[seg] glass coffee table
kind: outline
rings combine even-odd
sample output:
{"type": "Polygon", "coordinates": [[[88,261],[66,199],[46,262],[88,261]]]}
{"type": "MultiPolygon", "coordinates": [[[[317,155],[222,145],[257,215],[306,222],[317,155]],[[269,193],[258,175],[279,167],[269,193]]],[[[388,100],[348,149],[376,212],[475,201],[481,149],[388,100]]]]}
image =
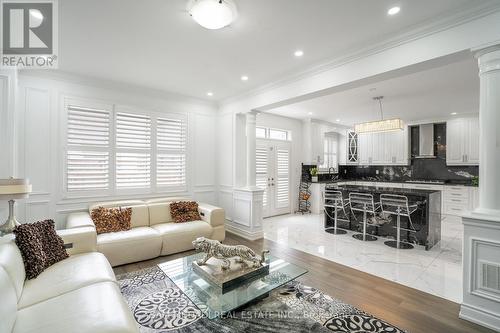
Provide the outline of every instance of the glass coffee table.
{"type": "Polygon", "coordinates": [[[209,319],[213,319],[254,301],[267,297],[271,291],[307,273],[307,270],[272,256],[267,256],[267,261],[269,264],[269,275],[246,283],[230,291],[223,294],[221,288],[211,284],[195,273],[192,269],[192,262],[205,256],[203,253],[199,253],[160,264],[158,266],[189,298],[209,319]]]}

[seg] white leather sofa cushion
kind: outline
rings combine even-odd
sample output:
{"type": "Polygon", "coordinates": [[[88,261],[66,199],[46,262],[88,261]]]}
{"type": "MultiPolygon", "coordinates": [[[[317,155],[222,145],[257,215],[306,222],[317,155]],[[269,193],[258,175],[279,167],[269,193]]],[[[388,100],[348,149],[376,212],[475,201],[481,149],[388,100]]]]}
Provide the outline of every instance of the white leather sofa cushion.
{"type": "Polygon", "coordinates": [[[89,213],[86,212],[81,212],[70,214],[67,219],[66,224],[66,228],[69,229],[83,227],[94,227],[95,229],[95,225],[90,217],[91,210],[90,208],[89,213]]]}
{"type": "Polygon", "coordinates": [[[160,255],[162,241],[161,236],[157,231],[149,227],[138,227],[125,231],[101,234],[97,236],[97,247],[98,251],[104,254],[112,266],[117,266],[122,264],[150,259],[160,255]]]}
{"type": "Polygon", "coordinates": [[[20,309],[92,284],[102,282],[116,282],[114,272],[103,254],[96,252],[80,254],[74,255],[49,267],[40,274],[36,279],[26,280],[21,298],[18,305],[20,309]]]}
{"type": "Polygon", "coordinates": [[[13,333],[87,333],[91,332],[106,333],[120,333],[139,332],[132,314],[124,300],[116,283],[112,282],[103,282],[78,289],[36,304],[18,311],[17,318],[14,326],[13,333]]]}
{"type": "Polygon", "coordinates": [[[12,282],[6,270],[0,265],[0,332],[11,332],[16,319],[17,307],[17,296],[16,291],[12,282]]]}
{"type": "Polygon", "coordinates": [[[225,222],[225,209],[221,208],[211,205],[203,203],[199,203],[199,210],[202,220],[208,223],[213,227],[222,226],[224,226],[225,222]]]}
{"type": "Polygon", "coordinates": [[[21,253],[18,248],[13,239],[15,238],[11,235],[2,237],[2,242],[0,245],[0,266],[3,267],[10,278],[15,289],[16,290],[17,300],[19,300],[21,296],[26,275],[25,274],[24,263],[22,258],[21,253]]]}
{"type": "Polygon", "coordinates": [[[150,226],[153,226],[157,224],[165,223],[169,223],[173,222],[170,211],[170,203],[172,202],[158,202],[156,203],[148,203],[148,205],[150,216],[150,226]]]}
{"type": "Polygon", "coordinates": [[[91,214],[92,210],[98,207],[113,208],[117,207],[127,208],[132,207],[131,226],[132,228],[144,226],[149,226],[149,211],[147,206],[144,201],[136,200],[129,200],[127,201],[121,201],[105,202],[95,203],[89,206],[89,213],[91,214]]]}
{"type": "Polygon", "coordinates": [[[91,227],[76,227],[78,228],[69,229],[57,230],[57,234],[63,239],[65,245],[71,246],[67,248],[67,254],[72,255],[82,253],[93,252],[97,251],[97,237],[96,233],[95,228],[91,227]]]}
{"type": "Polygon", "coordinates": [[[174,253],[181,252],[193,249],[192,241],[198,237],[210,237],[212,233],[212,227],[207,223],[203,221],[189,221],[191,222],[175,223],[167,223],[155,225],[151,227],[156,230],[161,234],[162,240],[162,248],[161,255],[166,255],[174,253]]]}

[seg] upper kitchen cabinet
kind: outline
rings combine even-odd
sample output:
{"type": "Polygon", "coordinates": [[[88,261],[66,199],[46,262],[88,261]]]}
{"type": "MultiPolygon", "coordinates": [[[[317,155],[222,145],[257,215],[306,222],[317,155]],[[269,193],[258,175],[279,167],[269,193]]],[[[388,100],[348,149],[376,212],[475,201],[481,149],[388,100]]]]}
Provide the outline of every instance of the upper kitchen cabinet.
{"type": "Polygon", "coordinates": [[[479,121],[477,117],[471,117],[469,118],[460,118],[451,120],[447,122],[447,154],[446,152],[447,165],[479,165],[479,121]]]}
{"type": "Polygon", "coordinates": [[[408,157],[408,133],[406,127],[405,130],[379,133],[364,133],[358,135],[359,155],[359,165],[407,165],[409,160],[408,157]]]}

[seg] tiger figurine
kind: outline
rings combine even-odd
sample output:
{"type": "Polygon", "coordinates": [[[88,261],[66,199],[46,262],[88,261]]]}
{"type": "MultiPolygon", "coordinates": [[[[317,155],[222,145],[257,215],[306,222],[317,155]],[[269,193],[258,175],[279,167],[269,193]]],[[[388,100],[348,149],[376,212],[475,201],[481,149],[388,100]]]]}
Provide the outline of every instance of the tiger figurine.
{"type": "Polygon", "coordinates": [[[265,254],[270,252],[266,250],[262,251],[260,259],[253,250],[243,245],[237,245],[233,246],[229,245],[225,245],[216,240],[208,239],[204,237],[200,237],[195,240],[192,243],[196,251],[205,252],[205,257],[197,262],[198,265],[205,265],[208,260],[212,257],[223,261],[222,269],[226,270],[230,268],[230,262],[229,258],[237,257],[236,261],[239,262],[249,261],[253,263],[254,267],[259,267],[265,262],[265,254]]]}

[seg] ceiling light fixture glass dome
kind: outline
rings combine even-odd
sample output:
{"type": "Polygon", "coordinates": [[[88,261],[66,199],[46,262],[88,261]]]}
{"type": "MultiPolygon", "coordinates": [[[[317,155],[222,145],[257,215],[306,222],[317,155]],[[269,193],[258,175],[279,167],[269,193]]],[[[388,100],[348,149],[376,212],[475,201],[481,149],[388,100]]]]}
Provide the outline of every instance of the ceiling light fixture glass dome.
{"type": "Polygon", "coordinates": [[[187,10],[194,20],[203,27],[209,29],[219,29],[229,25],[237,18],[237,10],[233,0],[189,0],[187,6],[187,10]]]}

